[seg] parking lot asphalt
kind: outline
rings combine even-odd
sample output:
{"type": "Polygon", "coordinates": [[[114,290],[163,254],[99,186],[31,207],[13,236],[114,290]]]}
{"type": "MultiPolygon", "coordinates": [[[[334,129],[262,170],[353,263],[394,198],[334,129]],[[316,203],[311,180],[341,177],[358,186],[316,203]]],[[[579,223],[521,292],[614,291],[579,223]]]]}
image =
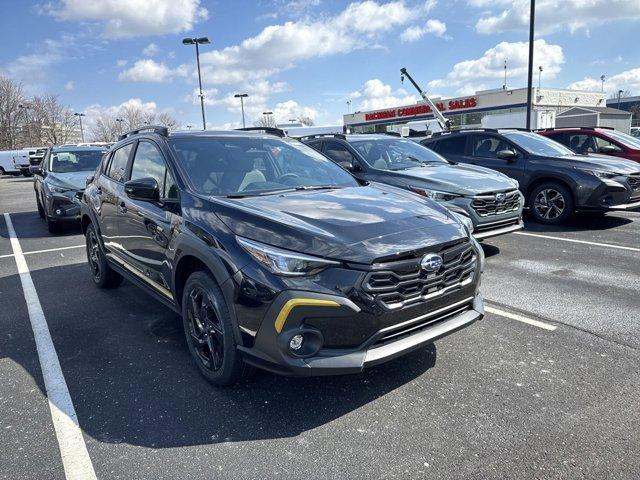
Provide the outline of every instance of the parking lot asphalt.
{"type": "MultiPolygon", "coordinates": [[[[485,241],[487,264],[482,287],[490,311],[482,322],[441,340],[433,346],[356,375],[305,379],[285,378],[262,372],[233,388],[215,389],[203,380],[189,357],[178,317],[127,282],[114,291],[97,290],[88,278],[82,234],[74,226],[53,237],[37,214],[31,183],[26,179],[0,177],[0,213],[9,213],[38,296],[97,479],[149,479],[172,478],[430,478],[635,479],[640,477],[640,352],[640,213],[614,213],[604,217],[582,216],[568,226],[551,228],[529,223],[525,232],[485,241]]],[[[66,478],[58,443],[65,441],[56,435],[23,290],[4,218],[0,218],[0,478],[66,478]]]]}

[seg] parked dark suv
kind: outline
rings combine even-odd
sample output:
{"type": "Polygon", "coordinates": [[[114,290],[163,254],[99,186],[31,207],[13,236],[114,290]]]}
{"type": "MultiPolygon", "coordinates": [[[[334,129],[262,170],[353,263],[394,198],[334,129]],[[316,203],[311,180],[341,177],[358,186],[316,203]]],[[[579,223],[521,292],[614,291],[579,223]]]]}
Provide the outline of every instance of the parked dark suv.
{"type": "Polygon", "coordinates": [[[245,363],[288,375],[323,375],[356,372],[420,347],[469,325],[483,316],[482,298],[478,290],[484,255],[469,231],[451,212],[431,200],[391,186],[364,184],[311,148],[295,140],[254,132],[185,132],[168,134],[166,129],[158,127],[131,132],[114,145],[84,192],[82,226],[85,233],[91,277],[98,287],[116,287],[124,276],[181,315],[189,349],[203,375],[217,385],[231,384],[242,376],[245,363]]]}
{"type": "Polygon", "coordinates": [[[419,193],[441,203],[451,210],[469,219],[475,239],[482,239],[505,234],[522,229],[522,212],[525,201],[518,189],[518,183],[501,173],[476,165],[455,165],[431,150],[411,140],[383,134],[365,134],[361,135],[319,135],[301,138],[303,142],[317,149],[362,180],[382,182],[419,193]]]}
{"type": "Polygon", "coordinates": [[[595,155],[579,155],[557,142],[532,132],[520,130],[505,130],[482,129],[478,130],[465,130],[437,135],[421,142],[453,162],[476,164],[497,170],[517,180],[532,215],[538,222],[555,224],[564,222],[577,210],[587,210],[604,212],[614,210],[628,210],[640,208],[640,167],[637,163],[627,160],[595,155]]]}

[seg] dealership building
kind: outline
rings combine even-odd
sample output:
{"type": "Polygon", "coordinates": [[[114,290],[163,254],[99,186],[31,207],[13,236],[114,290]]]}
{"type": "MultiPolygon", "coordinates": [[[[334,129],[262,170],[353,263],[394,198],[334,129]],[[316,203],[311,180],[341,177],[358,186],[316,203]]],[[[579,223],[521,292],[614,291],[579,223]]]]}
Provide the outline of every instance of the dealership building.
{"type": "MultiPolygon", "coordinates": [[[[468,96],[446,99],[431,97],[437,107],[451,122],[454,128],[524,128],[526,124],[527,88],[499,89],[480,91],[468,96]]],[[[544,88],[533,88],[531,128],[547,128],[556,126],[557,117],[567,110],[578,107],[593,108],[602,108],[607,106],[606,94],[599,92],[544,88]]],[[[361,111],[343,115],[345,130],[354,133],[380,133],[390,131],[400,132],[401,128],[409,124],[418,126],[422,121],[427,122],[435,118],[426,102],[420,101],[414,104],[369,111],[361,111]]]]}

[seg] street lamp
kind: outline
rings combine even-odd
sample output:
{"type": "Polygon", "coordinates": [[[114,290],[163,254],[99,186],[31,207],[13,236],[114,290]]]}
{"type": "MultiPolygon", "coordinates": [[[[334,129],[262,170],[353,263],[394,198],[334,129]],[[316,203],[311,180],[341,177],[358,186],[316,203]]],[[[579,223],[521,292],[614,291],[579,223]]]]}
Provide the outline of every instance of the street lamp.
{"type": "Polygon", "coordinates": [[[191,130],[192,126],[191,124],[187,124],[186,126],[188,130],[191,130]]]}
{"type": "Polygon", "coordinates": [[[624,91],[624,90],[619,89],[617,95],[617,108],[620,109],[621,96],[624,91]]]}
{"type": "Polygon", "coordinates": [[[541,66],[539,66],[538,69],[539,69],[538,90],[538,95],[540,95],[541,83],[541,75],[543,71],[543,67],[541,66]]]}
{"type": "Polygon", "coordinates": [[[244,129],[245,127],[245,118],[243,102],[245,97],[246,99],[249,95],[246,93],[239,93],[234,95],[235,98],[240,98],[241,103],[242,117],[242,123],[244,129]]]}
{"type": "Polygon", "coordinates": [[[604,92],[604,84],[606,77],[603,73],[600,78],[601,82],[601,91],[604,92]]]}
{"type": "Polygon", "coordinates": [[[268,127],[272,126],[271,121],[271,117],[269,116],[273,115],[273,112],[271,111],[266,111],[262,113],[264,114],[263,115],[266,119],[267,127],[268,127]]]}
{"type": "Polygon", "coordinates": [[[197,38],[185,38],[181,41],[185,45],[195,45],[197,66],[199,85],[199,94],[201,105],[203,126],[203,130],[206,130],[206,122],[204,102],[204,95],[202,89],[201,73],[199,57],[199,45],[210,44],[209,38],[205,37],[201,37],[197,38]]]}
{"type": "Polygon", "coordinates": [[[29,140],[30,146],[33,146],[33,141],[32,141],[30,125],[28,113],[28,110],[32,109],[32,107],[23,104],[19,104],[18,106],[19,108],[24,110],[27,124],[29,140]]]}
{"type": "Polygon", "coordinates": [[[80,113],[76,112],[75,114],[74,112],[74,116],[78,117],[80,126],[81,134],[81,139],[84,144],[84,138],[82,122],[82,117],[87,115],[83,114],[85,113],[80,113]]]}
{"type": "Polygon", "coordinates": [[[346,102],[348,109],[348,113],[351,114],[351,109],[352,101],[351,99],[347,99],[346,102]]]}
{"type": "Polygon", "coordinates": [[[124,119],[120,118],[116,118],[115,121],[116,123],[117,121],[118,125],[119,134],[122,134],[122,124],[124,121],[124,119]]]}

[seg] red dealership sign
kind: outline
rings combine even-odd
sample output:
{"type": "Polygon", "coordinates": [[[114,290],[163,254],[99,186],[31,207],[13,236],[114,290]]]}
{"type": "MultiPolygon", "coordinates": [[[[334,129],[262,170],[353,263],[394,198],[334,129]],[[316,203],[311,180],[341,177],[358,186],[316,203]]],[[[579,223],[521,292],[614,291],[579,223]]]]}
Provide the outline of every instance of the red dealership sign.
{"type": "MultiPolygon", "coordinates": [[[[407,117],[427,114],[431,113],[431,108],[425,104],[417,104],[415,105],[393,109],[378,111],[365,114],[365,121],[370,121],[388,119],[400,117],[407,117]]],[[[477,97],[470,97],[468,98],[451,100],[445,103],[443,102],[436,102],[437,108],[441,111],[448,111],[452,110],[472,108],[477,106],[477,97]]]]}

